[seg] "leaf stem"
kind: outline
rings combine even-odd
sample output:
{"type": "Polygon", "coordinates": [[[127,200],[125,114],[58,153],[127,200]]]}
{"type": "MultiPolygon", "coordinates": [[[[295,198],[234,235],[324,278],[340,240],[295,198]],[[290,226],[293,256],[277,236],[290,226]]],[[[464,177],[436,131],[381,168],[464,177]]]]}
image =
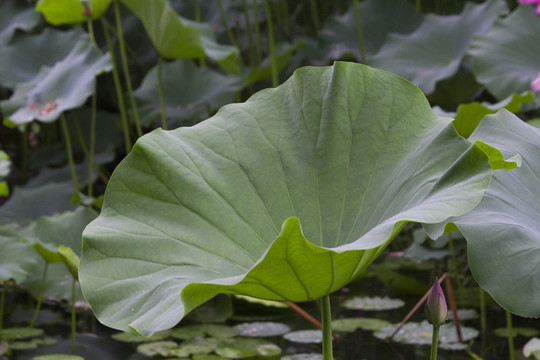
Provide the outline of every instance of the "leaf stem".
{"type": "Polygon", "coordinates": [[[333,360],[332,337],[331,312],[330,300],[330,296],[328,294],[321,299],[322,338],[322,344],[323,360],[333,360]]]}
{"type": "Polygon", "coordinates": [[[310,4],[311,12],[312,19],[315,30],[315,37],[317,37],[320,30],[319,13],[318,14],[317,1],[315,0],[310,0],[310,4]]]}
{"type": "Polygon", "coordinates": [[[358,42],[360,50],[361,59],[361,63],[364,64],[366,63],[363,32],[362,28],[360,15],[358,7],[358,0],[353,0],[353,5],[354,15],[357,31],[358,42]]]}
{"type": "Polygon", "coordinates": [[[508,336],[509,356],[509,360],[514,360],[514,349],[513,336],[512,321],[512,317],[511,313],[507,310],[506,309],[506,314],[507,332],[508,336]]]}
{"type": "Polygon", "coordinates": [[[433,326],[432,342],[431,351],[430,360],[437,360],[438,341],[439,335],[439,326],[433,326]]]}
{"type": "Polygon", "coordinates": [[[261,38],[259,22],[259,9],[258,0],[253,0],[254,19],[255,31],[255,60],[254,64],[257,66],[260,64],[262,56],[261,53],[261,38]]]}
{"type": "Polygon", "coordinates": [[[239,48],[239,46],[234,36],[231,28],[228,21],[227,15],[224,8],[222,0],[217,1],[222,21],[226,30],[227,35],[231,44],[238,48],[239,48]]]}
{"type": "Polygon", "coordinates": [[[142,137],[142,130],[138,111],[135,99],[133,94],[133,90],[128,66],[125,48],[125,44],[123,35],[122,24],[120,14],[119,6],[118,4],[119,0],[113,0],[117,31],[117,35],[119,43],[120,53],[124,76],[130,100],[131,107],[133,115],[135,122],[136,129],[138,137],[142,137]]]}
{"type": "Polygon", "coordinates": [[[76,322],[75,301],[75,297],[76,281],[74,277],[72,280],[72,294],[71,315],[71,350],[72,354],[74,353],[75,349],[75,344],[76,326],[76,322]]]}
{"type": "Polygon", "coordinates": [[[22,169],[24,183],[28,182],[28,154],[29,150],[28,137],[28,130],[30,125],[31,127],[31,124],[27,125],[26,124],[22,125],[23,128],[21,133],[22,137],[21,139],[22,141],[21,169],[22,169]]]}
{"type": "Polygon", "coordinates": [[[248,9],[247,0],[242,0],[242,4],[243,8],[245,23],[245,29],[247,36],[247,43],[249,58],[249,62],[252,67],[254,63],[253,48],[253,41],[251,28],[251,23],[248,9]]]}
{"type": "Polygon", "coordinates": [[[96,47],[95,37],[94,35],[92,19],[90,17],[87,21],[87,26],[90,39],[91,45],[94,47],[96,47]]]}
{"type": "MultiPolygon", "coordinates": [[[[200,23],[201,21],[201,17],[199,0],[195,0],[195,19],[197,23],[200,23]]],[[[205,56],[202,56],[200,59],[200,65],[201,67],[205,67],[206,65],[206,61],[205,56]]]]}
{"type": "Polygon", "coordinates": [[[72,181],[76,195],[79,191],[78,181],[75,169],[75,164],[74,162],[72,148],[70,136],[65,118],[63,112],[60,116],[60,121],[65,141],[67,154],[70,170],[72,181]]]}
{"type": "Polygon", "coordinates": [[[48,266],[49,263],[46,260],[40,285],[40,290],[38,300],[37,302],[35,311],[30,323],[29,327],[32,328],[34,326],[38,316],[42,303],[44,293],[46,277],[47,276],[48,266]]]}
{"type": "Polygon", "coordinates": [[[163,59],[160,55],[158,62],[157,69],[157,73],[158,91],[160,104],[161,114],[161,121],[162,127],[164,130],[168,130],[167,123],[167,118],[166,113],[164,96],[162,80],[162,67],[163,59]]]}
{"type": "Polygon", "coordinates": [[[112,45],[106,23],[103,17],[101,19],[104,35],[106,39],[107,44],[113,67],[113,76],[117,97],[118,104],[120,112],[122,125],[124,134],[124,140],[125,144],[126,154],[130,152],[132,147],[131,142],[128,123],[126,113],[123,97],[122,90],[119,78],[118,71],[114,55],[114,49],[112,45]]]}
{"type": "Polygon", "coordinates": [[[5,298],[7,291],[8,282],[7,280],[2,283],[2,291],[0,301],[0,334],[2,333],[3,327],[3,316],[4,310],[5,298]]]}
{"type": "Polygon", "coordinates": [[[271,11],[270,7],[269,0],[264,0],[264,3],[267,20],[268,34],[269,47],[271,62],[272,86],[277,88],[278,84],[278,79],[276,59],[275,52],[274,31],[271,11]]]}
{"type": "Polygon", "coordinates": [[[90,198],[93,194],[93,171],[94,165],[95,143],[96,121],[97,97],[97,86],[95,86],[93,95],[92,96],[91,120],[90,127],[90,147],[88,157],[88,163],[89,161],[88,170],[88,186],[87,193],[90,198]]]}

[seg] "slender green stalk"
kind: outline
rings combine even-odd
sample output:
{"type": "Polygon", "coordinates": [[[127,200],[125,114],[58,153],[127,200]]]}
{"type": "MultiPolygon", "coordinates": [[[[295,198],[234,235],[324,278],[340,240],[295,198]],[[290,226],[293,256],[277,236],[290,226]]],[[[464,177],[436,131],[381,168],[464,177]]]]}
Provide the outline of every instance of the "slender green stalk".
{"type": "Polygon", "coordinates": [[[67,154],[70,170],[72,181],[75,191],[78,195],[79,189],[78,180],[77,178],[73,156],[71,141],[67,125],[63,112],[60,116],[60,121],[65,141],[67,154]]]}
{"type": "Polygon", "coordinates": [[[420,13],[421,11],[421,0],[415,0],[415,9],[417,13],[420,13]]]}
{"type": "Polygon", "coordinates": [[[258,0],[253,0],[254,19],[255,33],[255,46],[256,44],[255,53],[255,65],[257,66],[261,63],[262,57],[261,52],[262,54],[261,45],[261,36],[259,22],[260,21],[259,16],[259,9],[258,0]]]}
{"type": "Polygon", "coordinates": [[[247,35],[248,50],[249,56],[249,62],[252,67],[254,64],[255,57],[253,53],[253,42],[251,22],[248,9],[247,0],[242,0],[243,9],[245,22],[245,31],[247,35]]]}
{"type": "Polygon", "coordinates": [[[90,41],[93,47],[96,47],[96,45],[94,33],[92,20],[90,17],[87,21],[87,26],[90,39],[90,41]]]}
{"type": "Polygon", "coordinates": [[[353,0],[353,4],[355,21],[357,30],[357,34],[359,46],[361,57],[361,63],[365,64],[366,62],[365,54],[364,41],[360,15],[358,7],[358,0],[353,0]]]}
{"type": "Polygon", "coordinates": [[[479,286],[479,291],[480,319],[481,323],[482,345],[482,349],[484,348],[485,342],[485,336],[487,328],[486,315],[485,293],[483,289],[479,286]]]}
{"type": "Polygon", "coordinates": [[[287,37],[290,37],[290,27],[289,16],[288,3],[286,0],[280,3],[282,4],[281,8],[283,12],[283,26],[287,37]]]}
{"type": "Polygon", "coordinates": [[[430,360],[437,360],[438,341],[439,335],[439,326],[433,326],[433,330],[432,341],[431,351],[430,360]]]}
{"type": "Polygon", "coordinates": [[[126,154],[130,152],[132,147],[125,107],[124,104],[123,96],[116,63],[114,56],[114,50],[111,42],[106,23],[103,17],[101,19],[103,30],[106,40],[113,67],[113,77],[115,85],[118,103],[124,135],[125,146],[126,150],[126,154]]]}
{"type": "Polygon", "coordinates": [[[7,291],[7,285],[8,281],[4,281],[2,284],[2,291],[0,301],[0,334],[2,333],[3,327],[3,314],[4,310],[5,298],[7,291]]]}
{"type": "Polygon", "coordinates": [[[234,36],[231,28],[229,25],[228,19],[224,8],[222,0],[217,1],[221,17],[228,37],[230,42],[235,46],[239,48],[238,44],[234,36]]]}
{"type": "Polygon", "coordinates": [[[270,7],[269,0],[264,0],[264,3],[267,20],[268,32],[268,37],[270,54],[271,62],[272,86],[277,88],[278,84],[278,80],[277,67],[275,52],[274,31],[271,11],[270,7]]]}
{"type": "Polygon", "coordinates": [[[40,290],[39,295],[33,317],[32,318],[29,327],[33,328],[37,319],[39,312],[41,308],[44,292],[46,279],[48,268],[48,263],[46,260],[44,268],[40,285],[40,290]]]}
{"type": "Polygon", "coordinates": [[[119,0],[113,0],[115,16],[116,20],[117,34],[119,43],[120,53],[124,76],[126,84],[131,106],[131,108],[135,122],[136,129],[138,137],[142,137],[142,130],[138,110],[135,99],[133,93],[133,89],[130,76],[129,71],[125,48],[125,44],[123,34],[122,25],[119,6],[118,4],[119,0]]]}
{"type": "Polygon", "coordinates": [[[323,360],[333,360],[332,337],[331,312],[330,300],[330,296],[327,295],[321,299],[322,338],[322,342],[323,360]]]}
{"type": "Polygon", "coordinates": [[[160,56],[158,62],[157,70],[158,90],[159,98],[160,102],[161,116],[162,129],[166,130],[168,129],[167,124],[167,119],[165,105],[164,95],[163,88],[161,71],[162,69],[163,58],[160,56]]]}
{"type": "Polygon", "coordinates": [[[72,354],[74,353],[75,349],[75,345],[76,325],[76,317],[75,306],[76,296],[75,298],[76,281],[74,277],[72,280],[72,294],[71,315],[71,350],[72,354]]]}
{"type": "Polygon", "coordinates": [[[312,19],[315,30],[315,37],[317,37],[320,30],[319,14],[316,0],[310,0],[310,4],[311,12],[312,19]]]}
{"type": "Polygon", "coordinates": [[[88,157],[89,166],[88,169],[89,176],[88,183],[88,188],[87,193],[90,198],[93,194],[93,172],[94,164],[95,144],[96,120],[97,98],[97,87],[95,87],[94,92],[92,96],[92,108],[90,130],[90,147],[88,157]]]}
{"type": "MultiPolygon", "coordinates": [[[[201,21],[201,17],[199,0],[196,0],[195,3],[195,19],[197,23],[200,23],[201,21]]],[[[204,56],[203,55],[200,59],[200,65],[201,67],[205,67],[206,65],[206,61],[204,56]]]]}
{"type": "Polygon", "coordinates": [[[454,277],[460,298],[462,300],[463,293],[461,290],[462,288],[459,275],[459,266],[456,254],[454,248],[454,242],[451,234],[448,234],[449,243],[449,248],[451,255],[451,260],[453,269],[454,277]]]}
{"type": "Polygon", "coordinates": [[[514,355],[513,331],[512,326],[512,319],[511,314],[507,309],[506,311],[506,316],[507,330],[508,336],[509,356],[509,360],[514,360],[515,356],[514,355]]]}
{"type": "Polygon", "coordinates": [[[22,155],[21,166],[23,175],[23,179],[25,183],[28,181],[28,153],[29,149],[28,138],[28,133],[29,125],[23,125],[23,128],[21,133],[22,137],[21,139],[22,141],[22,155]]]}

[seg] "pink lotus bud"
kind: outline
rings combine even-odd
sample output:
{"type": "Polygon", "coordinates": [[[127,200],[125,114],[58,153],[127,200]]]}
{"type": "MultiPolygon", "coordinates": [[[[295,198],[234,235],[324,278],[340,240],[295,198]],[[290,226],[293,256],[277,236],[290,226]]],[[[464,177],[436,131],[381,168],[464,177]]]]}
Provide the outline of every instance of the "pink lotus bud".
{"type": "Polygon", "coordinates": [[[442,325],[446,322],[447,318],[448,312],[446,301],[441,287],[439,281],[437,277],[435,277],[434,283],[430,291],[430,293],[427,299],[425,309],[427,320],[434,326],[438,327],[442,325]]]}
{"type": "MultiPolygon", "coordinates": [[[[539,72],[536,78],[532,81],[531,86],[532,91],[540,91],[540,72],[539,72]]],[[[540,5],[539,8],[540,10],[540,5]]]]}

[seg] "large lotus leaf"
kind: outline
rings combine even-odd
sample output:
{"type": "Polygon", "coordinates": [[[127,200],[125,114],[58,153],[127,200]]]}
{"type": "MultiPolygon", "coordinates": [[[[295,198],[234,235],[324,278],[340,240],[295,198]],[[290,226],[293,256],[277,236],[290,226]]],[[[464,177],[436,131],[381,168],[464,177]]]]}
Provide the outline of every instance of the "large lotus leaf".
{"type": "Polygon", "coordinates": [[[239,63],[239,52],[235,47],[216,44],[214,31],[210,25],[195,22],[181,17],[172,9],[166,0],[121,0],[142,22],[154,46],[161,56],[170,59],[184,58],[195,59],[208,57],[215,61],[226,71],[230,73],[236,73],[240,72],[239,63]]]}
{"type": "MultiPolygon", "coordinates": [[[[79,24],[87,21],[87,17],[83,15],[83,0],[39,0],[36,6],[36,10],[42,12],[47,21],[48,22],[54,25],[79,24]]],[[[100,18],[108,8],[112,0],[89,0],[88,2],[92,11],[92,19],[94,20],[100,18]]]]}
{"type": "Polygon", "coordinates": [[[378,53],[368,61],[370,65],[397,73],[411,81],[421,88],[426,93],[431,93],[439,80],[449,78],[457,72],[462,58],[466,53],[474,35],[485,33],[500,14],[506,10],[505,2],[498,0],[489,0],[482,4],[474,5],[468,2],[461,14],[449,16],[427,15],[422,25],[410,34],[390,34],[387,40],[378,53]]]}
{"type": "Polygon", "coordinates": [[[139,139],[133,150],[116,169],[109,182],[101,216],[87,227],[83,235],[83,252],[79,276],[85,296],[100,320],[109,326],[125,330],[129,328],[146,335],[173,326],[189,311],[220,293],[241,294],[269,300],[301,302],[316,299],[339,289],[361,273],[409,221],[432,222],[468,211],[478,203],[491,177],[487,158],[479,149],[457,134],[448,119],[437,117],[418,88],[398,76],[355,63],[337,63],[330,67],[309,67],[298,70],[281,86],[259,92],[244,103],[225,106],[212,118],[189,128],[182,128],[169,132],[157,130],[139,139]]]}
{"type": "Polygon", "coordinates": [[[32,30],[37,24],[39,20],[39,14],[35,11],[31,5],[22,1],[2,1],[0,4],[0,44],[8,43],[17,29],[28,31],[32,30]]]}
{"type": "MultiPolygon", "coordinates": [[[[402,0],[369,0],[358,3],[358,8],[364,41],[365,53],[367,57],[374,55],[384,43],[389,33],[407,34],[416,29],[421,23],[423,15],[417,13],[409,1],[402,0]]],[[[357,28],[354,13],[354,8],[351,4],[350,9],[343,15],[330,17],[321,32],[319,38],[321,49],[321,56],[324,56],[324,60],[341,58],[344,54],[353,54],[359,61],[361,57],[357,28]]]]}
{"type": "MultiPolygon", "coordinates": [[[[75,211],[63,213],[40,218],[21,231],[22,235],[32,243],[39,244],[50,250],[55,249],[60,257],[59,246],[70,247],[76,255],[81,253],[81,239],[83,230],[85,226],[97,217],[97,213],[89,208],[79,207],[75,211]]],[[[44,296],[59,300],[71,298],[72,284],[72,276],[66,265],[62,262],[49,263],[45,285],[44,296]]],[[[34,251],[37,258],[37,264],[34,271],[27,279],[24,284],[32,295],[36,297],[40,294],[42,274],[45,264],[45,260],[34,251]]],[[[77,297],[82,300],[82,294],[77,289],[77,297]]]]}
{"type": "Polygon", "coordinates": [[[51,67],[57,62],[65,58],[81,38],[86,38],[86,36],[81,28],[77,28],[67,31],[61,31],[50,28],[46,28],[43,32],[37,35],[31,35],[29,34],[18,36],[10,43],[0,47],[0,83],[2,86],[12,88],[15,84],[29,81],[35,78],[39,73],[43,66],[51,67]]]}
{"type": "Polygon", "coordinates": [[[17,225],[0,225],[0,283],[13,278],[18,283],[22,283],[32,271],[36,264],[36,260],[35,253],[31,244],[25,241],[23,237],[19,234],[17,225]]]}
{"type": "Polygon", "coordinates": [[[525,5],[521,5],[511,14],[505,18],[497,20],[486,35],[475,38],[469,51],[473,58],[473,71],[479,82],[483,83],[492,94],[499,99],[503,99],[514,93],[519,93],[530,90],[530,85],[540,71],[540,42],[538,38],[540,31],[540,22],[532,7],[525,5]]]}
{"type": "MultiPolygon", "coordinates": [[[[168,118],[177,120],[206,117],[209,109],[216,109],[226,104],[234,101],[236,92],[242,88],[240,78],[221,74],[206,67],[196,67],[192,60],[178,60],[163,64],[161,73],[166,111],[168,118]]],[[[157,67],[154,67],[148,72],[141,85],[134,93],[143,123],[150,125],[159,115],[161,111],[158,88],[157,67]]]]}
{"type": "MultiPolygon", "coordinates": [[[[501,110],[498,114],[487,116],[472,135],[471,140],[479,140],[498,147],[505,156],[511,156],[518,152],[522,158],[522,166],[509,172],[502,170],[495,171],[490,185],[480,204],[468,214],[450,220],[456,225],[466,238],[469,263],[474,278],[501,306],[521,316],[536,317],[540,316],[540,272],[538,266],[540,251],[540,130],[527,124],[506,110],[501,110]]],[[[433,237],[441,233],[441,228],[427,227],[433,237]]]]}
{"type": "Polygon", "coordinates": [[[4,113],[11,123],[18,124],[28,123],[35,119],[45,122],[51,122],[57,119],[64,111],[77,108],[84,104],[87,99],[94,92],[97,74],[112,70],[110,54],[103,54],[85,39],[78,42],[68,55],[61,61],[57,62],[53,67],[43,67],[39,74],[31,81],[17,85],[14,93],[10,99],[0,103],[4,113]]]}

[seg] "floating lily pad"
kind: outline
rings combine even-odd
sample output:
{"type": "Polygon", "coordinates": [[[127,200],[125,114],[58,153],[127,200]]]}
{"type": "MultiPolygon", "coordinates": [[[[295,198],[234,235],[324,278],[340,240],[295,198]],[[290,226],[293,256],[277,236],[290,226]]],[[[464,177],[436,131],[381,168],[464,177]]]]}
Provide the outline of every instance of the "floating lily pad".
{"type": "Polygon", "coordinates": [[[405,302],[399,299],[394,299],[387,297],[355,297],[348,300],[343,303],[343,307],[354,310],[371,310],[380,311],[385,310],[396,309],[404,306],[405,302]]]}
{"type": "Polygon", "coordinates": [[[38,328],[7,328],[3,329],[0,335],[0,338],[6,340],[16,340],[27,339],[39,336],[43,334],[43,330],[38,328]]]}
{"type": "Polygon", "coordinates": [[[296,331],[285,334],[283,337],[288,340],[292,342],[301,343],[322,343],[322,330],[299,330],[301,331],[296,331]]]}
{"type": "Polygon", "coordinates": [[[56,355],[45,355],[33,357],[32,360],[84,360],[84,358],[80,356],[74,355],[58,354],[54,354],[56,355]]]}
{"type": "Polygon", "coordinates": [[[464,343],[457,342],[451,343],[446,343],[444,342],[439,344],[439,348],[442,349],[450,351],[455,351],[466,350],[468,347],[468,345],[464,343]]]}
{"type": "Polygon", "coordinates": [[[156,342],[152,342],[143,344],[137,346],[137,352],[146,356],[152,357],[158,355],[166,357],[170,355],[170,351],[178,348],[178,344],[173,341],[160,341],[156,342]]]}
{"type": "MultiPolygon", "coordinates": [[[[433,328],[427,321],[422,321],[421,323],[411,322],[405,324],[392,339],[392,341],[400,343],[420,345],[431,345],[433,328]]],[[[451,324],[447,324],[439,328],[439,343],[459,343],[455,327],[451,324]]],[[[386,339],[392,334],[398,325],[391,325],[375,331],[374,336],[380,339],[386,339]]],[[[462,327],[460,328],[463,341],[467,341],[477,337],[479,333],[478,330],[468,327],[462,327]]]]}
{"type": "Polygon", "coordinates": [[[239,338],[230,341],[224,342],[218,346],[215,352],[219,355],[228,358],[247,358],[257,356],[269,356],[278,355],[281,353],[281,349],[276,345],[270,342],[259,339],[243,338],[239,338]]]}
{"type": "Polygon", "coordinates": [[[179,327],[172,329],[170,334],[173,338],[185,340],[190,339],[196,337],[203,337],[207,334],[204,330],[204,325],[200,325],[187,325],[179,327]]]}
{"type": "MultiPolygon", "coordinates": [[[[529,337],[536,336],[540,334],[540,331],[536,329],[532,328],[520,327],[512,327],[510,333],[512,337],[520,336],[524,336],[529,337]]],[[[494,330],[494,334],[497,336],[506,338],[509,337],[509,333],[507,328],[499,328],[494,330]]]]}
{"type": "Polygon", "coordinates": [[[224,360],[228,359],[228,358],[217,355],[196,354],[195,354],[192,357],[193,360],[224,360]]]}
{"type": "Polygon", "coordinates": [[[58,340],[54,338],[41,338],[39,339],[34,339],[31,341],[40,346],[47,346],[54,345],[58,343],[58,340]]]}
{"type": "Polygon", "coordinates": [[[9,348],[13,350],[22,350],[33,349],[38,348],[38,344],[34,343],[36,342],[28,341],[16,341],[9,344],[9,348]]]}
{"type": "Polygon", "coordinates": [[[133,343],[137,343],[154,342],[159,341],[165,339],[171,335],[171,330],[163,330],[165,331],[156,332],[151,337],[146,337],[126,332],[120,332],[113,335],[110,337],[118,341],[133,343]]]}
{"type": "Polygon", "coordinates": [[[321,354],[315,354],[301,353],[303,354],[297,354],[284,356],[279,360],[323,360],[323,355],[321,354]]]}
{"type": "Polygon", "coordinates": [[[365,318],[359,317],[357,318],[345,318],[334,320],[332,322],[332,327],[334,331],[343,332],[352,332],[357,329],[368,330],[377,330],[386,326],[392,325],[388,321],[380,319],[372,318],[365,318]]]}
{"type": "Polygon", "coordinates": [[[241,336],[254,337],[266,337],[277,336],[282,335],[291,331],[290,327],[286,324],[273,322],[253,322],[249,323],[242,323],[235,326],[235,328],[239,331],[241,336]]]}
{"type": "Polygon", "coordinates": [[[22,124],[30,122],[35,119],[45,122],[51,122],[57,119],[64,111],[77,108],[84,104],[89,96],[94,92],[97,75],[112,70],[110,54],[103,54],[86,39],[79,41],[65,58],[51,67],[42,67],[40,73],[30,81],[18,84],[11,98],[0,103],[2,107],[4,114],[12,124],[22,124]]]}
{"type": "MultiPolygon", "coordinates": [[[[457,310],[458,318],[460,321],[468,320],[477,319],[479,316],[476,310],[474,309],[459,309],[457,310]]],[[[453,312],[449,311],[448,314],[448,320],[452,320],[453,318],[453,312]]]]}
{"type": "Polygon", "coordinates": [[[212,324],[205,324],[204,329],[208,336],[209,336],[213,338],[229,338],[237,336],[239,333],[238,329],[234,327],[224,325],[212,324]]]}
{"type": "Polygon", "coordinates": [[[217,342],[212,340],[208,340],[200,337],[195,337],[182,343],[176,348],[169,350],[167,356],[186,357],[196,354],[208,354],[215,350],[218,346],[217,342]]]}

